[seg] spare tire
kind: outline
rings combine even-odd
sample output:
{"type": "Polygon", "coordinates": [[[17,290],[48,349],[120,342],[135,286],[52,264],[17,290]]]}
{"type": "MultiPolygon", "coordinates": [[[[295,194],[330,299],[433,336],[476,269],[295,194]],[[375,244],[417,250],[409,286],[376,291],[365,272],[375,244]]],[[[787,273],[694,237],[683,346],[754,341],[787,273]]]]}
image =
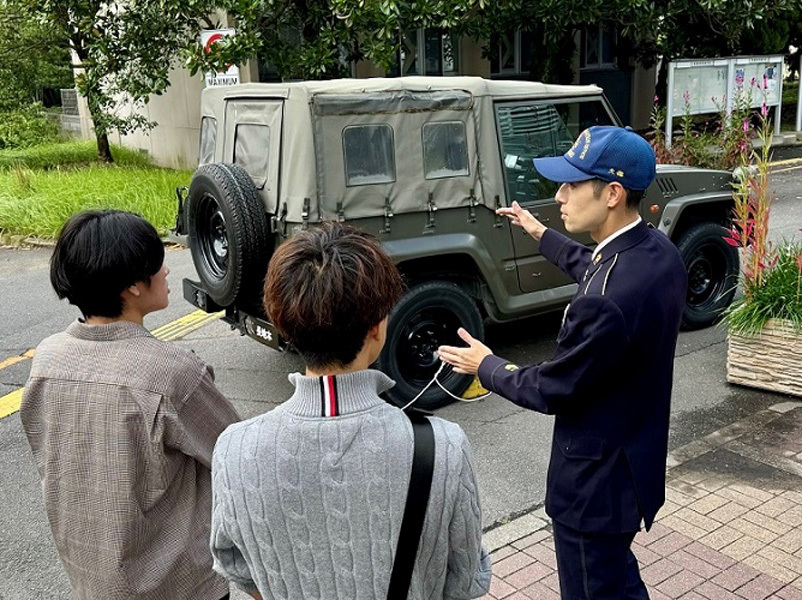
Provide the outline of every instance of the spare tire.
{"type": "Polygon", "coordinates": [[[235,304],[258,313],[261,312],[261,292],[272,248],[269,230],[269,222],[264,205],[250,177],[242,167],[234,164],[213,163],[200,166],[193,176],[185,206],[190,249],[195,267],[204,289],[217,304],[224,307],[235,304]]]}

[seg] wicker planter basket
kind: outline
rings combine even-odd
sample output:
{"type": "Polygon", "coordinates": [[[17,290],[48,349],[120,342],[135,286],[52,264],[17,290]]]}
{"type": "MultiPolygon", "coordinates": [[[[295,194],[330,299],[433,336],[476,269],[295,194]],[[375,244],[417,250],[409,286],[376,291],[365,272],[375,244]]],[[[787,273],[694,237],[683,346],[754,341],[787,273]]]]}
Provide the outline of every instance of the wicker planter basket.
{"type": "Polygon", "coordinates": [[[727,381],[733,383],[802,397],[802,333],[794,329],[790,322],[771,318],[760,333],[752,337],[730,333],[728,340],[727,369],[727,381]]]}

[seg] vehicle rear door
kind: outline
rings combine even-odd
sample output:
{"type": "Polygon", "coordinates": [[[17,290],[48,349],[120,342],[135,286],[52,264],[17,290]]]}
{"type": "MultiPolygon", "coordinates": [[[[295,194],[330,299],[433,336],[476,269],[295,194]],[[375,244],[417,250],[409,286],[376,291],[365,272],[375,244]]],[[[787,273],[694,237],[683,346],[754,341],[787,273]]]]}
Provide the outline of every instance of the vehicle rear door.
{"type": "Polygon", "coordinates": [[[275,99],[232,99],[226,101],[223,161],[241,165],[251,177],[265,202],[267,211],[275,215],[279,190],[279,166],[282,132],[282,117],[283,101],[275,99]]]}

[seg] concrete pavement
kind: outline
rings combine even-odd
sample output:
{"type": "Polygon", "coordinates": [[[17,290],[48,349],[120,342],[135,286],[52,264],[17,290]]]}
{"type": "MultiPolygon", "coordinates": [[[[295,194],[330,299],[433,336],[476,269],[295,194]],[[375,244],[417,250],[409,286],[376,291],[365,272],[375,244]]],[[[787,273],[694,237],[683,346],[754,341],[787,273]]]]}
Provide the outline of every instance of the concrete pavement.
{"type": "MultiPolygon", "coordinates": [[[[680,599],[685,600],[802,600],[802,402],[781,402],[672,451],[669,455],[666,490],[667,501],[651,531],[638,534],[633,547],[652,600],[680,599]]],[[[488,598],[511,600],[559,600],[559,587],[550,521],[541,509],[485,533],[484,540],[493,557],[493,583],[488,598]]]]}

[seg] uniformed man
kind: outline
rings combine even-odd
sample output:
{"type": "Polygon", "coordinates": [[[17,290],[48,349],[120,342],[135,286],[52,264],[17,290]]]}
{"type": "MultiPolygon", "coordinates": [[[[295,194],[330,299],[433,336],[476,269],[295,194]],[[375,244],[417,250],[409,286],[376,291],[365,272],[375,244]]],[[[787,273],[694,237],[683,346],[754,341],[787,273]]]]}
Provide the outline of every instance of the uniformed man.
{"type": "Polygon", "coordinates": [[[483,386],[519,405],[555,417],[551,457],[547,478],[546,511],[552,517],[562,599],[648,599],[630,544],[642,525],[648,530],[665,498],[665,474],[674,352],[687,288],[686,270],[675,246],[664,234],[646,225],[639,215],[638,205],[655,177],[655,156],[648,142],[628,128],[596,126],[584,131],[565,155],[534,160],[540,175],[562,184],[556,195],[565,229],[572,233],[588,232],[597,244],[593,250],[542,224],[517,204],[497,210],[540,242],[540,253],[579,283],[578,291],[567,308],[554,357],[536,366],[516,366],[494,354],[462,328],[458,331],[468,348],[440,347],[440,356],[458,372],[477,374],[483,386]]]}

